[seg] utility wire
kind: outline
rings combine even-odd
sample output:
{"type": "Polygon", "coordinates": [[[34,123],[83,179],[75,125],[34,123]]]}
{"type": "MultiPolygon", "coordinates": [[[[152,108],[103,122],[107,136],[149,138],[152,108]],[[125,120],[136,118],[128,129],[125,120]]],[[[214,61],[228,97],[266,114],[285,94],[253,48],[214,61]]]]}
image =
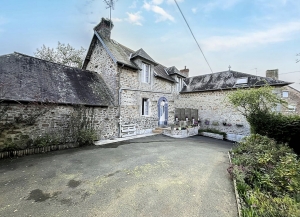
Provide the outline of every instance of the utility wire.
{"type": "Polygon", "coordinates": [[[204,54],[200,46],[193,33],[185,17],[178,4],[176,0],[174,0],[179,10],[187,25],[195,41],[198,46],[198,47],[200,50],[204,58],[212,73],[213,73],[213,71],[204,54]]]}
{"type": "Polygon", "coordinates": [[[280,73],[278,74],[286,74],[293,73],[300,72],[300,71],[291,71],[293,72],[280,73]]]}

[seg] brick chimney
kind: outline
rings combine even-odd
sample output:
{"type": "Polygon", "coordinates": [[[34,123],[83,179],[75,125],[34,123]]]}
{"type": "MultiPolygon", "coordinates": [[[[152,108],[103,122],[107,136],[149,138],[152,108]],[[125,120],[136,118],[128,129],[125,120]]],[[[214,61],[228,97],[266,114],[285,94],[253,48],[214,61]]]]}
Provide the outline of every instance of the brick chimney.
{"type": "Polygon", "coordinates": [[[274,70],[267,70],[266,73],[266,77],[271,78],[278,80],[278,71],[280,70],[276,69],[272,69],[274,70]]]}
{"type": "Polygon", "coordinates": [[[106,39],[110,39],[111,33],[111,31],[114,25],[113,25],[112,21],[108,19],[102,18],[100,23],[96,26],[94,28],[95,31],[100,34],[100,36],[106,39]]]}
{"type": "Polygon", "coordinates": [[[186,68],[186,65],[185,68],[179,71],[181,72],[181,73],[187,77],[189,77],[189,69],[186,68]]]}

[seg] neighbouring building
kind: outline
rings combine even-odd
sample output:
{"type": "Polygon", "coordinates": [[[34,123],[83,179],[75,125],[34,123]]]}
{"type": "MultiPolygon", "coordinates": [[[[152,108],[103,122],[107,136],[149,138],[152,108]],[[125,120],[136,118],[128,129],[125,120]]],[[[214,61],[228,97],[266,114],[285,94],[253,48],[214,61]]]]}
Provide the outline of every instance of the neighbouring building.
{"type": "MultiPolygon", "coordinates": [[[[300,92],[294,88],[288,85],[283,87],[276,92],[280,98],[286,101],[287,103],[285,106],[279,105],[277,109],[279,111],[277,112],[281,112],[287,115],[296,114],[300,115],[300,92]]],[[[273,69],[275,70],[267,70],[266,73],[266,77],[270,77],[278,80],[279,76],[278,75],[278,69],[273,69]]]]}

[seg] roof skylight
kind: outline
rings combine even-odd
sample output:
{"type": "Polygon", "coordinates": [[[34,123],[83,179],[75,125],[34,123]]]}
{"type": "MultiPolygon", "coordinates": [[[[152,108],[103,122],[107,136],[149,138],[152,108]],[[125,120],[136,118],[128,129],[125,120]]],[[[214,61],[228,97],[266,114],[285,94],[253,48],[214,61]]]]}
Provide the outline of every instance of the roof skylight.
{"type": "Polygon", "coordinates": [[[238,78],[236,81],[236,85],[239,85],[248,84],[248,77],[244,78],[238,78]]]}

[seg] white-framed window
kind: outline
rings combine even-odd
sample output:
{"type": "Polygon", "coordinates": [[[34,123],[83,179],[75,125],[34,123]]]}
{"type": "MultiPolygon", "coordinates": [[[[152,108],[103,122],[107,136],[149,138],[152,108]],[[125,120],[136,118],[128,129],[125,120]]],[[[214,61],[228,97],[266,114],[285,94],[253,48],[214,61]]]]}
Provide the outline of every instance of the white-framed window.
{"type": "Polygon", "coordinates": [[[289,94],[289,92],[287,91],[282,91],[282,97],[284,98],[288,98],[289,94]]]}
{"type": "Polygon", "coordinates": [[[294,105],[288,105],[288,111],[293,112],[297,111],[296,110],[296,106],[294,105]]]}
{"type": "Polygon", "coordinates": [[[147,116],[149,115],[150,107],[149,99],[147,98],[142,98],[142,114],[143,116],[147,116]]]}
{"type": "Polygon", "coordinates": [[[146,83],[150,83],[150,65],[145,63],[143,63],[142,68],[142,82],[146,83]]]}
{"type": "Polygon", "coordinates": [[[183,79],[181,77],[177,77],[176,80],[178,83],[176,83],[176,91],[179,92],[182,90],[183,84],[183,79]]]}

